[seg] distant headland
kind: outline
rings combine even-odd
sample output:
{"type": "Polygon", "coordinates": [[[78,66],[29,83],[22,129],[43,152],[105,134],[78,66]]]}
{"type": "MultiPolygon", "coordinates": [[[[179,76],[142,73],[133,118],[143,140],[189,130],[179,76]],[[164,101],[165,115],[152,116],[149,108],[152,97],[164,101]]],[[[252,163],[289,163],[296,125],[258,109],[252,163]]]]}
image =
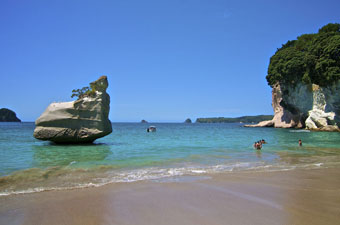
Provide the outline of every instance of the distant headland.
{"type": "Polygon", "coordinates": [[[196,119],[196,123],[259,123],[260,121],[267,120],[271,120],[273,119],[273,115],[259,115],[255,116],[245,116],[233,118],[222,117],[204,118],[198,118],[196,119]]]}
{"type": "Polygon", "coordinates": [[[20,122],[22,121],[18,118],[17,117],[15,112],[9,109],[5,108],[1,108],[0,111],[0,122],[20,122]]]}

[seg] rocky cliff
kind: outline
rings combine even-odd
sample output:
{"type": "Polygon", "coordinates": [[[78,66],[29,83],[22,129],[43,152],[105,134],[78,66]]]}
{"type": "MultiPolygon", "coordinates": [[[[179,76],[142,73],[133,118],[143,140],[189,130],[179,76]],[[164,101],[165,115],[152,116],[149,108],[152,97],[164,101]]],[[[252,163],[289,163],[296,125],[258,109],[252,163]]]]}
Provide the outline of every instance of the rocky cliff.
{"type": "Polygon", "coordinates": [[[265,121],[254,126],[270,126],[288,128],[305,128],[313,130],[335,131],[339,131],[340,121],[339,122],[340,107],[340,24],[336,23],[329,23],[318,30],[318,33],[303,34],[298,36],[296,40],[290,40],[275,52],[275,54],[271,57],[266,78],[269,84],[272,88],[272,104],[275,114],[273,119],[269,121],[265,121]]]}
{"type": "Polygon", "coordinates": [[[82,95],[78,100],[69,102],[54,103],[50,104],[40,117],[35,122],[36,126],[34,133],[34,137],[41,140],[46,140],[58,143],[86,143],[93,142],[95,139],[106,136],[112,132],[112,128],[110,120],[108,119],[110,99],[109,95],[105,92],[108,86],[107,76],[102,76],[96,81],[91,83],[91,94],[87,95],[87,94],[82,95]]]}
{"type": "Polygon", "coordinates": [[[11,110],[10,110],[6,108],[1,108],[0,111],[0,122],[21,122],[21,120],[17,118],[16,113],[11,110]]]}
{"type": "Polygon", "coordinates": [[[311,130],[334,131],[340,131],[339,127],[340,125],[340,81],[326,87],[321,87],[315,84],[304,84],[300,83],[293,85],[284,85],[276,84],[272,90],[272,104],[274,111],[274,119],[269,121],[264,121],[256,125],[248,125],[251,127],[271,127],[269,126],[280,128],[306,128],[311,130]]]}

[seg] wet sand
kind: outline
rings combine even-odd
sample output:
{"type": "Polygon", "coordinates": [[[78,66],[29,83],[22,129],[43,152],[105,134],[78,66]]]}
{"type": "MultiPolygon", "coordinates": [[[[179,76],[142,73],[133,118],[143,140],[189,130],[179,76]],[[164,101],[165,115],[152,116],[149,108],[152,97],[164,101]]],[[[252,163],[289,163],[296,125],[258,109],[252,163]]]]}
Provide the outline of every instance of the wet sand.
{"type": "Polygon", "coordinates": [[[29,194],[6,196],[0,197],[0,224],[47,224],[51,225],[58,224],[86,225],[101,224],[139,224],[144,225],[159,224],[207,224],[211,225],[230,224],[254,225],[259,224],[299,224],[303,225],[324,224],[339,224],[340,218],[340,169],[325,169],[303,170],[277,172],[243,172],[192,177],[181,177],[156,181],[148,181],[129,183],[118,183],[96,188],[91,188],[62,191],[53,191],[29,194]]]}

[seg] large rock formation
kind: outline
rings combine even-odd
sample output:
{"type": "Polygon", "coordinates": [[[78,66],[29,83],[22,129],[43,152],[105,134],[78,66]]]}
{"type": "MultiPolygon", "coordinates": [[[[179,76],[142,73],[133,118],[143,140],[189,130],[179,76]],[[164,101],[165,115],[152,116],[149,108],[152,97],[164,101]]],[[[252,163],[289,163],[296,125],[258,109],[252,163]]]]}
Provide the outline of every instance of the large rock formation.
{"type": "Polygon", "coordinates": [[[270,126],[286,128],[305,128],[313,130],[335,131],[339,131],[340,121],[339,122],[340,104],[340,23],[329,23],[318,30],[318,33],[303,34],[297,37],[296,40],[290,40],[279,48],[271,58],[268,68],[268,73],[266,77],[268,84],[273,88],[272,95],[272,104],[275,115],[273,120],[264,122],[255,126],[270,126]]]}
{"type": "Polygon", "coordinates": [[[334,131],[339,131],[340,121],[340,82],[338,82],[326,87],[321,87],[317,85],[313,84],[306,85],[306,84],[299,83],[295,85],[282,85],[278,84],[273,87],[272,94],[272,104],[275,114],[273,120],[269,121],[264,121],[255,125],[247,125],[251,127],[261,127],[270,126],[280,128],[305,128],[313,130],[334,131]]]}
{"type": "Polygon", "coordinates": [[[0,111],[0,122],[21,122],[21,120],[17,118],[16,113],[11,110],[10,110],[6,108],[1,108],[0,111]]]}
{"type": "Polygon", "coordinates": [[[97,81],[90,83],[91,89],[90,94],[81,95],[78,100],[70,102],[53,103],[49,105],[45,111],[35,122],[36,126],[34,133],[34,137],[41,140],[46,140],[58,143],[89,143],[94,141],[95,139],[106,136],[112,132],[112,128],[110,120],[108,119],[110,99],[109,95],[105,92],[108,86],[107,76],[102,76],[97,81]]]}

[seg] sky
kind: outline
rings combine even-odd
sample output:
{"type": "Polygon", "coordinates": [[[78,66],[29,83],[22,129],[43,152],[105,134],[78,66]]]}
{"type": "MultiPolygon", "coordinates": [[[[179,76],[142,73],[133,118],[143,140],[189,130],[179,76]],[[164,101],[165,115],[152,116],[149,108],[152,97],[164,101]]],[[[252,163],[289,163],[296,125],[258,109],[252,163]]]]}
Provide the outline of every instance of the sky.
{"type": "Polygon", "coordinates": [[[109,119],[114,122],[138,122],[143,119],[154,122],[182,122],[187,118],[194,120],[199,117],[234,117],[248,115],[273,114],[271,103],[271,90],[265,78],[270,58],[283,44],[305,33],[316,33],[319,28],[329,23],[340,23],[340,0],[308,1],[287,0],[283,1],[201,0],[115,0],[108,1],[94,0],[40,0],[0,0],[0,108],[8,108],[16,112],[18,117],[24,121],[35,121],[50,103],[75,100],[70,98],[73,89],[84,87],[104,74],[108,76],[109,86],[107,91],[111,98],[109,119]]]}

